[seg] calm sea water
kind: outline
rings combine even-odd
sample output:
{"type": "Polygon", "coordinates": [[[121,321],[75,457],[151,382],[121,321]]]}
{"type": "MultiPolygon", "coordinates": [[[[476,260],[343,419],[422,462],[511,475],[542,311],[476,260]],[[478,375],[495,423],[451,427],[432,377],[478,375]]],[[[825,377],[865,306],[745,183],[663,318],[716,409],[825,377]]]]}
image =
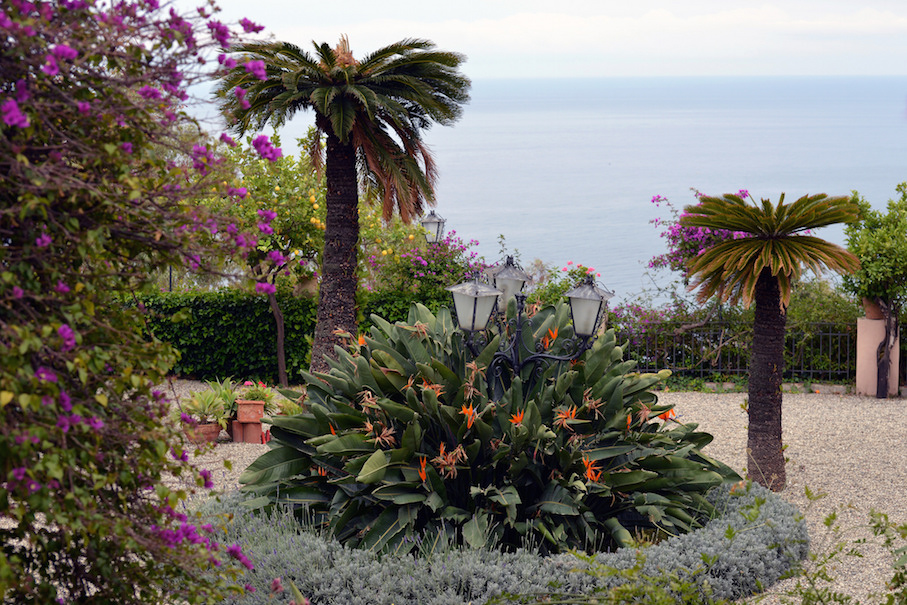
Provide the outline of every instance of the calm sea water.
{"type": "MultiPolygon", "coordinates": [[[[500,258],[497,237],[504,234],[509,249],[519,249],[524,266],[536,258],[561,266],[572,260],[596,268],[604,284],[616,292],[615,302],[632,297],[648,284],[646,262],[666,249],[650,219],[667,214],[649,202],[655,194],[667,196],[678,208],[694,201],[690,187],[712,195],[747,188],[754,196],[775,199],[784,191],[790,201],[805,194],[847,195],[855,189],[879,209],[895,194],[895,185],[907,179],[907,77],[749,78],[653,78],[576,80],[476,81],[462,120],[452,127],[435,127],[425,134],[440,167],[437,212],[448,219],[448,226],[465,239],[479,240],[478,250],[490,261],[500,258]]],[[[844,242],[841,228],[829,228],[818,234],[839,244],[844,242]]]]}

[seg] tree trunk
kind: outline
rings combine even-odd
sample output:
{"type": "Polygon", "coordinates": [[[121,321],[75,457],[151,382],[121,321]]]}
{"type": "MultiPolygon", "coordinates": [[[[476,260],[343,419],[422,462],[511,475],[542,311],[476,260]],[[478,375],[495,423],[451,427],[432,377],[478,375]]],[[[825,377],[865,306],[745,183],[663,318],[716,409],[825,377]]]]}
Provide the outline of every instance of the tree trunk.
{"type": "Polygon", "coordinates": [[[327,372],[329,368],[324,356],[336,357],[333,348],[335,344],[344,344],[335,332],[347,332],[355,336],[357,329],[356,319],[357,259],[359,231],[358,214],[358,192],[355,153],[351,143],[343,143],[327,128],[326,165],[326,201],[325,242],[317,319],[311,358],[310,372],[327,372]]]}
{"type": "Polygon", "coordinates": [[[277,339],[276,343],[277,347],[278,378],[280,386],[289,387],[286,369],[285,352],[285,326],[284,317],[279,307],[275,293],[269,292],[267,296],[275,321],[277,333],[277,339]]]}
{"type": "Polygon", "coordinates": [[[889,390],[890,369],[891,359],[890,353],[894,336],[897,332],[897,313],[889,303],[880,299],[875,299],[880,308],[885,322],[885,335],[877,350],[877,392],[876,397],[880,399],[888,398],[889,390]]]}
{"type": "Polygon", "coordinates": [[[782,446],[782,401],[781,384],[782,380],[786,313],[782,308],[778,281],[768,269],[763,269],[758,279],[755,294],[755,312],[752,351],[750,365],[748,411],[749,418],[747,474],[750,479],[774,491],[779,491],[784,488],[786,481],[785,464],[782,446]]]}

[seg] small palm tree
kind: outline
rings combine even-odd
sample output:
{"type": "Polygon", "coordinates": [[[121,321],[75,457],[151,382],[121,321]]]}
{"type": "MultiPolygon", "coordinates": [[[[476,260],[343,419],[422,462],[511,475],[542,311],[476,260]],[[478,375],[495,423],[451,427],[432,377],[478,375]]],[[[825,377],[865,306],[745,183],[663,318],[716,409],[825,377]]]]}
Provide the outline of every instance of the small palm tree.
{"type": "MultiPolygon", "coordinates": [[[[380,197],[385,221],[397,213],[406,223],[422,213],[425,205],[434,205],[435,165],[421,133],[435,122],[448,126],[458,119],[467,100],[470,81],[458,71],[464,56],[437,50],[431,41],[409,38],[380,49],[358,60],[352,54],[345,36],[334,49],[325,43],[315,45],[314,56],[287,42],[267,42],[238,46],[239,63],[223,76],[217,91],[225,112],[240,136],[250,129],[261,129],[268,121],[278,128],[300,110],[313,110],[316,130],[325,137],[326,212],[325,245],[316,329],[312,352],[312,371],[328,371],[324,355],[332,355],[340,333],[356,334],[355,292],[359,229],[358,204],[360,189],[380,197]],[[251,61],[264,61],[266,79],[258,79],[246,65],[251,61]]],[[[321,136],[309,150],[317,167],[322,165],[321,136]]]]}
{"type": "Polygon", "coordinates": [[[748,454],[747,465],[748,477],[773,490],[782,490],[786,482],[781,419],[782,401],[781,384],[783,372],[786,307],[790,299],[792,283],[799,279],[804,267],[818,273],[828,268],[838,272],[851,272],[859,269],[859,261],[853,254],[836,245],[805,233],[832,224],[853,222],[859,218],[859,207],[850,197],[829,197],[824,194],[803,197],[791,204],[785,204],[783,193],[776,206],[764,198],[759,205],[750,197],[752,204],[737,195],[728,194],[721,197],[702,197],[697,205],[688,206],[679,222],[685,226],[730,230],[738,233],[737,238],[721,242],[707,249],[688,263],[687,274],[692,280],[691,288],[699,288],[698,297],[701,301],[717,296],[719,301],[755,305],[752,351],[749,370],[748,429],[748,454]]]}

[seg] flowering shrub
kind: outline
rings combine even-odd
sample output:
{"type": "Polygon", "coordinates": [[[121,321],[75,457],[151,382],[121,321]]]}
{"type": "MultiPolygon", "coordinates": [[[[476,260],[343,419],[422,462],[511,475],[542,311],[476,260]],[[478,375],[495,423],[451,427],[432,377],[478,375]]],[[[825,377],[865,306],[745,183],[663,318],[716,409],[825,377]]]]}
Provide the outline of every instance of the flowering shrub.
{"type": "Polygon", "coordinates": [[[433,310],[450,304],[452,298],[446,287],[456,284],[485,269],[485,263],[472,248],[479,244],[476,240],[464,241],[453,230],[438,243],[429,245],[422,241],[420,245],[416,245],[417,240],[406,237],[399,248],[388,247],[367,257],[366,262],[367,273],[366,286],[369,293],[366,297],[366,318],[373,313],[394,321],[404,319],[412,302],[418,302],[433,310]]]}
{"type": "Polygon", "coordinates": [[[200,488],[210,486],[210,473],[190,467],[177,430],[164,421],[170,404],[154,387],[177,358],[173,348],[143,337],[141,308],[123,306],[116,295],[146,287],[154,270],[174,264],[201,270],[227,250],[249,251],[249,234],[223,224],[206,210],[184,202],[212,189],[231,195],[210,177],[221,160],[209,146],[186,134],[199,129],[181,110],[188,98],[186,90],[205,76],[205,56],[231,43],[231,30],[202,9],[186,17],[154,0],[139,3],[68,0],[36,3],[10,0],[0,7],[0,172],[3,184],[0,193],[0,420],[0,599],[5,603],[93,602],[112,603],[207,602],[230,591],[231,578],[253,565],[238,546],[219,545],[210,526],[195,523],[177,509],[186,492],[169,490],[161,481],[167,475],[195,477],[200,488]]]}
{"type": "MultiPolygon", "coordinates": [[[[656,228],[665,227],[660,235],[665,239],[668,247],[668,252],[654,257],[648,263],[649,268],[667,268],[673,271],[685,273],[687,261],[701,254],[703,250],[719,242],[744,237],[745,233],[696,227],[688,227],[680,225],[680,220],[685,214],[680,212],[672,205],[668,199],[660,195],[655,195],[650,202],[661,208],[663,204],[670,213],[670,218],[665,219],[657,218],[650,221],[656,228]]],[[[743,198],[749,197],[749,191],[742,189],[736,194],[743,198]]],[[[699,198],[702,194],[695,192],[695,196],[699,198]]]]}
{"type": "Polygon", "coordinates": [[[527,294],[527,304],[538,307],[557,304],[570,289],[574,287],[586,277],[591,275],[595,280],[602,275],[594,269],[569,260],[564,267],[559,268],[547,266],[539,274],[533,283],[527,284],[524,290],[527,294]]]}

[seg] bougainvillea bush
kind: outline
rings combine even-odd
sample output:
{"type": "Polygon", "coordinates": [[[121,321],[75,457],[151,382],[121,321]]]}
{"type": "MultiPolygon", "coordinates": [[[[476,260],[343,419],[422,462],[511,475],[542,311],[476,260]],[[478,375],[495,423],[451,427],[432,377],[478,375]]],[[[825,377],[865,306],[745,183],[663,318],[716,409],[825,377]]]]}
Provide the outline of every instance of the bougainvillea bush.
{"type": "MultiPolygon", "coordinates": [[[[612,332],[606,333],[574,363],[543,365],[536,373],[531,364],[505,382],[501,396],[492,400],[488,383],[495,376],[492,359],[501,339],[499,333],[474,357],[445,307],[435,315],[422,306],[413,305],[408,322],[394,325],[373,316],[374,327],[347,351],[339,348],[329,374],[306,375],[309,413],[272,419],[272,449],[249,466],[240,479],[253,498],[249,506],[268,506],[278,502],[305,505],[320,515],[340,542],[375,551],[412,548],[416,539],[443,539],[478,547],[492,543],[512,549],[531,542],[547,553],[573,548],[601,549],[631,543],[635,530],[681,534],[701,524],[713,511],[703,494],[711,487],[739,478],[731,469],[700,452],[712,437],[673,419],[671,406],[660,405],[650,389],[664,376],[631,374],[634,362],[625,362],[612,332]]],[[[526,318],[525,342],[528,350],[562,355],[570,349],[569,307],[560,303],[526,318]]]]}
{"type": "MultiPolygon", "coordinates": [[[[154,0],[112,3],[75,0],[36,3],[11,0],[0,5],[0,242],[0,599],[5,603],[87,602],[98,603],[200,602],[225,592],[236,570],[253,565],[237,546],[216,544],[210,528],[194,524],[177,510],[184,493],[163,487],[161,476],[194,474],[200,488],[210,484],[208,471],[196,471],[165,421],[167,400],[152,389],[176,359],[173,348],[143,338],[141,309],[120,304],[122,293],[141,290],[155,270],[174,264],[200,270],[224,248],[248,249],[255,235],[241,232],[182,200],[240,193],[204,178],[221,159],[192,133],[200,130],[181,109],[188,101],[186,90],[204,76],[206,59],[231,44],[231,30],[203,9],[186,17],[154,0]]],[[[242,22],[247,31],[259,29],[251,21],[242,22]]],[[[270,158],[279,151],[260,145],[270,158]]]]}

